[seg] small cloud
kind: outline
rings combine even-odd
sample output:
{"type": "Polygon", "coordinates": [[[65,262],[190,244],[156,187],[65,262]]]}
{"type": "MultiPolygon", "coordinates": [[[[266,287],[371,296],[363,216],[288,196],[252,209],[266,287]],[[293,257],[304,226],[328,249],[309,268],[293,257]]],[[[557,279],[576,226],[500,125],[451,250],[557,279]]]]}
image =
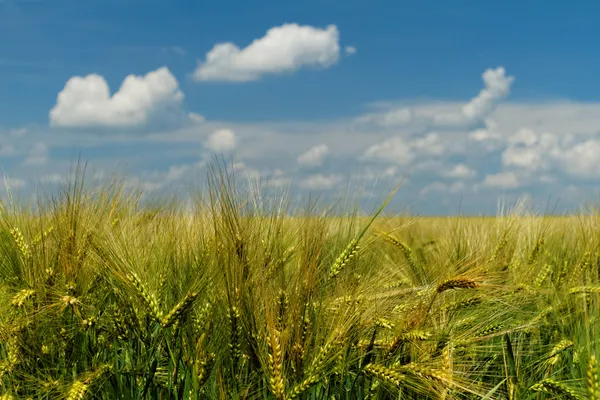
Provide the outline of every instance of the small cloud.
{"type": "Polygon", "coordinates": [[[0,155],[3,156],[10,156],[16,154],[16,152],[14,146],[10,144],[6,144],[4,145],[0,145],[0,155]]]}
{"type": "Polygon", "coordinates": [[[179,46],[173,46],[170,48],[172,52],[182,57],[187,55],[187,52],[183,47],[179,46]]]}
{"type": "Polygon", "coordinates": [[[441,142],[440,135],[436,133],[428,133],[425,137],[417,139],[410,143],[411,147],[418,151],[422,154],[435,155],[440,155],[444,153],[445,149],[444,144],[441,142]]]}
{"type": "Polygon", "coordinates": [[[51,173],[53,174],[48,174],[43,176],[42,180],[45,182],[57,184],[58,183],[67,183],[68,179],[64,176],[58,173],[51,173]]]}
{"type": "Polygon", "coordinates": [[[36,142],[32,147],[27,157],[24,162],[25,165],[42,165],[48,162],[48,147],[45,143],[41,142],[36,142]]]}
{"type": "Polygon", "coordinates": [[[212,133],[208,138],[205,144],[205,147],[214,152],[218,153],[223,152],[227,152],[232,150],[236,148],[237,143],[237,139],[235,134],[232,130],[228,129],[219,129],[212,133]]]}
{"type": "Polygon", "coordinates": [[[320,144],[313,147],[308,150],[300,155],[297,159],[298,164],[304,166],[318,166],[322,165],[329,152],[328,146],[324,144],[320,144]]]}
{"type": "Polygon", "coordinates": [[[323,174],[316,174],[310,176],[306,178],[300,182],[300,187],[311,190],[323,190],[330,189],[342,182],[342,175],[332,174],[327,175],[323,174]]]}
{"type": "Polygon", "coordinates": [[[169,182],[176,181],[182,179],[184,175],[191,167],[190,165],[174,165],[169,167],[169,169],[165,178],[165,180],[169,182]]]}
{"type": "Polygon", "coordinates": [[[261,175],[260,171],[254,168],[248,166],[243,162],[237,162],[232,165],[232,169],[237,173],[241,175],[247,179],[256,180],[260,179],[261,175]]]}
{"type": "Polygon", "coordinates": [[[508,138],[508,143],[514,145],[519,145],[521,144],[527,146],[532,146],[536,144],[538,140],[538,137],[534,131],[530,129],[524,128],[518,131],[512,135],[508,138]]]}
{"type": "Polygon", "coordinates": [[[194,112],[190,112],[188,115],[188,118],[194,122],[197,123],[201,123],[205,122],[205,117],[199,114],[194,112]]]}
{"type": "Polygon", "coordinates": [[[199,62],[193,76],[196,81],[225,81],[242,82],[258,80],[262,75],[292,72],[302,67],[313,66],[328,67],[338,62],[340,50],[338,28],[334,25],[330,25],[324,29],[304,25],[292,24],[286,24],[269,29],[263,37],[256,39],[249,45],[242,49],[230,42],[216,44],[207,54],[204,62],[199,62]]]}
{"type": "Polygon", "coordinates": [[[18,178],[11,178],[7,176],[4,176],[2,180],[2,186],[0,190],[5,191],[7,190],[5,189],[12,190],[17,190],[22,188],[26,186],[26,182],[22,179],[18,178]]]}
{"type": "Polygon", "coordinates": [[[103,77],[97,74],[91,74],[84,77],[76,76],[68,80],[63,89],[58,95],[56,104],[49,113],[50,126],[76,127],[89,126],[130,126],[141,125],[147,121],[151,112],[161,105],[180,103],[183,98],[183,94],[179,89],[178,82],[166,67],[162,67],[143,76],[130,75],[126,77],[118,91],[111,96],[109,86],[103,77]]]}
{"type": "Polygon", "coordinates": [[[512,189],[517,188],[521,185],[517,176],[514,172],[499,172],[501,173],[492,174],[488,175],[484,178],[483,185],[487,187],[493,188],[506,189],[512,189]]]}
{"type": "Polygon", "coordinates": [[[352,46],[346,46],[344,49],[345,54],[348,55],[352,55],[356,54],[356,48],[352,46]]]}
{"type": "Polygon", "coordinates": [[[15,128],[9,130],[9,134],[12,136],[19,137],[23,136],[27,133],[27,129],[25,128],[15,128]]]}
{"type": "Polygon", "coordinates": [[[425,187],[419,192],[419,196],[422,197],[426,196],[432,193],[437,194],[455,194],[463,192],[467,190],[467,185],[463,182],[455,182],[448,184],[441,182],[433,182],[425,187]]]}
{"type": "Polygon", "coordinates": [[[469,167],[464,164],[457,164],[451,169],[446,169],[442,171],[440,175],[447,178],[456,179],[469,179],[473,178],[477,176],[477,172],[473,169],[469,167]]]}
{"type": "Polygon", "coordinates": [[[375,160],[393,163],[399,165],[406,165],[410,163],[414,160],[415,156],[409,144],[402,138],[390,138],[380,143],[372,145],[364,152],[363,159],[368,160],[375,160]]]}
{"type": "Polygon", "coordinates": [[[462,113],[466,116],[468,120],[477,121],[482,120],[491,113],[499,100],[507,96],[510,91],[511,86],[514,81],[514,77],[506,75],[506,71],[502,66],[495,69],[487,69],[482,75],[485,86],[480,93],[462,108],[462,113]]]}

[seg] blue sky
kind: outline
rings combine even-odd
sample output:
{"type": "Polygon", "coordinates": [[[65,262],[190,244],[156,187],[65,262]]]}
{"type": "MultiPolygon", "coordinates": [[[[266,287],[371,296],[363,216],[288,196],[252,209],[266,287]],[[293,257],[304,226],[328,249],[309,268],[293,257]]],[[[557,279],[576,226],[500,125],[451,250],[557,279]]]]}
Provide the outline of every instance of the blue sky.
{"type": "Polygon", "coordinates": [[[575,6],[509,1],[501,3],[454,1],[258,1],[254,2],[128,1],[0,0],[0,102],[0,162],[11,183],[26,190],[38,178],[59,184],[68,173],[73,154],[81,153],[98,175],[110,174],[118,163],[126,163],[129,183],[157,193],[194,178],[215,152],[232,158],[241,177],[268,179],[271,185],[289,186],[298,192],[316,191],[325,196],[340,194],[349,183],[381,193],[408,173],[408,179],[392,207],[428,214],[496,212],[498,200],[532,196],[540,208],[559,198],[559,210],[572,210],[595,198],[600,169],[595,160],[600,148],[600,104],[595,75],[600,68],[596,42],[600,29],[594,18],[600,11],[600,2],[580,2],[575,6]]]}

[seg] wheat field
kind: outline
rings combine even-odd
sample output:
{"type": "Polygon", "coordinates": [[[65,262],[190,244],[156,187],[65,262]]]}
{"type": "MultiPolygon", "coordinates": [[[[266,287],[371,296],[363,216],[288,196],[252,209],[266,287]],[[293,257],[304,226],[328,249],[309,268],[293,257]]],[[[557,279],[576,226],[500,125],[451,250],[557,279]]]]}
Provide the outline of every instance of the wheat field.
{"type": "Polygon", "coordinates": [[[212,168],[206,189],[197,191],[191,210],[173,202],[142,206],[139,194],[129,193],[117,182],[89,186],[80,173],[58,193],[38,197],[34,208],[9,197],[0,207],[0,399],[482,399],[600,399],[598,352],[600,282],[600,217],[593,213],[560,217],[532,215],[511,209],[494,218],[455,217],[429,218],[382,214],[388,198],[366,218],[353,207],[340,212],[310,201],[292,210],[287,195],[263,197],[243,191],[226,169],[212,168]]]}

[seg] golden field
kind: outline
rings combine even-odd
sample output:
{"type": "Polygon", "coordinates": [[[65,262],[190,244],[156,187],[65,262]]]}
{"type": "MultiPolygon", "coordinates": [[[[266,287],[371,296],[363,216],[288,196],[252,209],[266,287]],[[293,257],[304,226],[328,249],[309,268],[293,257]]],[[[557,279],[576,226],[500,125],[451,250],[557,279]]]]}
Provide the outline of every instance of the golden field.
{"type": "Polygon", "coordinates": [[[35,209],[7,199],[1,206],[0,247],[0,399],[546,399],[600,399],[599,334],[600,289],[599,278],[600,218],[594,214],[563,217],[530,216],[516,209],[494,218],[459,217],[437,218],[379,215],[368,219],[351,209],[335,215],[309,203],[302,209],[290,210],[286,196],[261,197],[240,191],[226,170],[212,169],[207,190],[196,194],[192,213],[175,202],[147,207],[116,183],[87,187],[80,175],[53,196],[40,196],[35,209]]]}

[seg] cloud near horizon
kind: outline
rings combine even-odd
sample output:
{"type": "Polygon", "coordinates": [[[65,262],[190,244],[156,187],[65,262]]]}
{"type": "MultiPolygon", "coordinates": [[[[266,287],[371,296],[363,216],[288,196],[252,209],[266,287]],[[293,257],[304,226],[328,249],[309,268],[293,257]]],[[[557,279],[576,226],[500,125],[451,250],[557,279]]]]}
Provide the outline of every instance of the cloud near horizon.
{"type": "MultiPolygon", "coordinates": [[[[463,102],[435,101],[381,107],[376,111],[337,120],[313,122],[241,122],[213,121],[195,113],[184,114],[188,122],[177,128],[131,135],[119,130],[99,138],[85,131],[74,133],[70,128],[100,126],[116,128],[144,124],[153,110],[174,105],[183,108],[183,95],[175,77],[164,67],[142,76],[129,75],[112,97],[105,81],[99,74],[71,78],[58,96],[57,103],[50,112],[53,142],[42,140],[43,130],[16,128],[0,134],[0,143],[10,157],[21,160],[22,172],[14,181],[24,182],[29,174],[47,174],[53,182],[63,182],[66,159],[50,158],[51,150],[76,146],[92,149],[114,143],[124,152],[131,148],[132,177],[127,180],[129,186],[155,193],[192,176],[209,161],[210,153],[230,154],[235,169],[243,178],[263,179],[272,186],[291,186],[301,190],[334,193],[352,179],[369,185],[392,186],[409,173],[402,194],[407,202],[417,201],[451,209],[453,200],[466,195],[473,210],[496,203],[499,195],[546,194],[563,191],[571,196],[572,206],[578,197],[594,194],[589,184],[600,177],[596,156],[600,151],[600,103],[556,102],[520,103],[506,102],[515,79],[502,67],[487,69],[482,73],[483,87],[475,96],[463,102]],[[161,160],[157,165],[149,164],[148,159],[161,160]]],[[[106,155],[93,161],[103,171],[108,172],[115,163],[116,156],[106,155]]]]}

